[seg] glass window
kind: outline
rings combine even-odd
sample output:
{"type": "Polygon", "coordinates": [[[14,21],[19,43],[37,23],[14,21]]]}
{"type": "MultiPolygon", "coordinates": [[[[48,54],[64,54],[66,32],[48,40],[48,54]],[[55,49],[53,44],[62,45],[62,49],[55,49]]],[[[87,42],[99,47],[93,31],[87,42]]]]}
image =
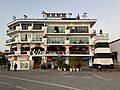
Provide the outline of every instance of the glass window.
{"type": "Polygon", "coordinates": [[[28,26],[31,26],[31,24],[22,24],[21,27],[22,25],[22,30],[28,30],[28,26]]]}
{"type": "Polygon", "coordinates": [[[36,30],[41,30],[43,25],[44,24],[33,24],[33,29],[36,30]]]}
{"type": "Polygon", "coordinates": [[[70,33],[88,33],[88,26],[78,26],[73,28],[73,27],[68,26],[67,29],[70,29],[70,33]]]}
{"type": "Polygon", "coordinates": [[[48,38],[48,42],[47,40],[48,44],[64,44],[64,42],[65,38],[60,37],[62,38],[49,37],[51,38],[48,38]]]}
{"type": "Polygon", "coordinates": [[[65,27],[63,26],[48,26],[48,28],[47,32],[50,33],[64,33],[65,31],[65,27]]]}
{"type": "Polygon", "coordinates": [[[37,34],[33,34],[33,39],[36,40],[42,40],[43,35],[39,34],[35,33],[37,34]]]}
{"type": "Polygon", "coordinates": [[[24,40],[28,40],[26,39],[31,38],[31,34],[21,34],[21,39],[24,40]]]}
{"type": "Polygon", "coordinates": [[[75,38],[69,38],[71,44],[88,44],[89,42],[89,38],[87,37],[79,38],[73,37],[75,38]]]}
{"type": "Polygon", "coordinates": [[[49,33],[53,33],[54,27],[52,26],[48,26],[48,28],[47,32],[49,33]]]}

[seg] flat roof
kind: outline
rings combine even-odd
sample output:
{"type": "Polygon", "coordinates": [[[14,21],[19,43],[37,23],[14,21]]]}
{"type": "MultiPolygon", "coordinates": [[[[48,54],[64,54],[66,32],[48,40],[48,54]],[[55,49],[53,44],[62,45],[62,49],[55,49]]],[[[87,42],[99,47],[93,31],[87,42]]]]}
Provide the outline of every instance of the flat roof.
{"type": "Polygon", "coordinates": [[[110,44],[114,43],[118,41],[120,41],[120,39],[117,39],[111,42],[110,43],[110,44]]]}
{"type": "Polygon", "coordinates": [[[74,18],[71,18],[67,19],[69,18],[65,19],[37,19],[29,18],[25,19],[23,18],[19,18],[21,19],[17,19],[8,23],[7,26],[9,26],[15,23],[20,22],[24,22],[22,21],[29,22],[38,22],[36,21],[45,23],[52,22],[59,22],[57,23],[62,22],[66,22],[64,23],[68,22],[72,22],[75,23],[73,22],[78,23],[76,22],[80,23],[85,22],[86,23],[90,23],[91,25],[91,27],[96,23],[97,19],[80,19],[78,20],[74,18]]]}

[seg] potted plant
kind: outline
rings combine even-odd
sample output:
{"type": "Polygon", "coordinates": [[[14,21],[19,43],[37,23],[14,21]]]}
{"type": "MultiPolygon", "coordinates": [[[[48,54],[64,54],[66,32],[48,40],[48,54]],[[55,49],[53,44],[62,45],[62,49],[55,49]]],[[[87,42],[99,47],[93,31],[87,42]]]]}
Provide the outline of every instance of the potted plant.
{"type": "Polygon", "coordinates": [[[72,67],[73,71],[77,71],[81,70],[81,57],[76,57],[78,58],[72,57],[70,59],[70,63],[72,67]]]}
{"type": "Polygon", "coordinates": [[[63,63],[62,66],[62,67],[65,72],[67,68],[67,64],[63,63]]]}
{"type": "Polygon", "coordinates": [[[62,67],[63,61],[58,61],[58,65],[57,63],[58,67],[58,70],[62,71],[62,67]]]}
{"type": "Polygon", "coordinates": [[[79,71],[81,67],[81,63],[78,63],[76,66],[76,71],[79,71]]]}

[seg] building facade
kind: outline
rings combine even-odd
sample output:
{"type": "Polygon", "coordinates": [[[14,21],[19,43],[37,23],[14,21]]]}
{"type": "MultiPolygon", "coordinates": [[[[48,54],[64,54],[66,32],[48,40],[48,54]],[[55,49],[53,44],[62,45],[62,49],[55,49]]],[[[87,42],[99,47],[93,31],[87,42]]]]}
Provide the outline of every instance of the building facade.
{"type": "Polygon", "coordinates": [[[14,64],[17,63],[18,67],[17,69],[20,70],[27,70],[33,68],[39,68],[41,64],[45,63],[49,69],[49,64],[53,65],[51,66],[53,67],[57,66],[58,62],[58,61],[62,60],[66,62],[65,63],[69,64],[69,59],[72,57],[78,58],[81,57],[83,67],[87,67],[92,66],[92,59],[93,53],[92,49],[94,45],[92,38],[92,37],[96,35],[95,30],[91,28],[96,22],[98,20],[94,19],[82,19],[78,16],[77,18],[71,18],[66,16],[66,13],[45,13],[44,11],[43,17],[45,18],[41,19],[31,19],[26,17],[21,19],[16,19],[7,24],[8,27],[7,34],[10,38],[9,40],[6,40],[6,45],[9,46],[10,50],[10,52],[8,56],[8,60],[10,61],[11,65],[11,69],[14,69],[14,64]]]}
{"type": "Polygon", "coordinates": [[[120,48],[119,50],[120,43],[120,39],[116,39],[118,40],[115,40],[111,42],[110,43],[110,48],[112,52],[112,56],[114,63],[115,66],[120,66],[120,48]]]}
{"type": "Polygon", "coordinates": [[[98,68],[98,67],[107,68],[113,68],[113,64],[112,55],[109,45],[109,37],[108,33],[102,33],[102,31],[101,29],[99,34],[96,34],[95,38],[95,42],[94,55],[93,67],[98,68]]]}

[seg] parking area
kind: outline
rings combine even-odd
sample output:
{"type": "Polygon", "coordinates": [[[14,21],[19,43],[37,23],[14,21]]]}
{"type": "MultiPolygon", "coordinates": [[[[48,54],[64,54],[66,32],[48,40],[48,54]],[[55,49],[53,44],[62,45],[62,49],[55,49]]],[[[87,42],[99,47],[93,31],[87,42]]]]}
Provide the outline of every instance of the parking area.
{"type": "Polygon", "coordinates": [[[119,86],[120,80],[120,71],[118,70],[106,70],[102,71],[91,69],[85,69],[81,71],[77,72],[73,72],[67,71],[66,72],[62,71],[61,72],[55,69],[48,69],[44,70],[40,69],[34,69],[27,71],[9,71],[1,69],[0,72],[0,89],[3,90],[119,90],[120,88],[120,84],[119,86]]]}

